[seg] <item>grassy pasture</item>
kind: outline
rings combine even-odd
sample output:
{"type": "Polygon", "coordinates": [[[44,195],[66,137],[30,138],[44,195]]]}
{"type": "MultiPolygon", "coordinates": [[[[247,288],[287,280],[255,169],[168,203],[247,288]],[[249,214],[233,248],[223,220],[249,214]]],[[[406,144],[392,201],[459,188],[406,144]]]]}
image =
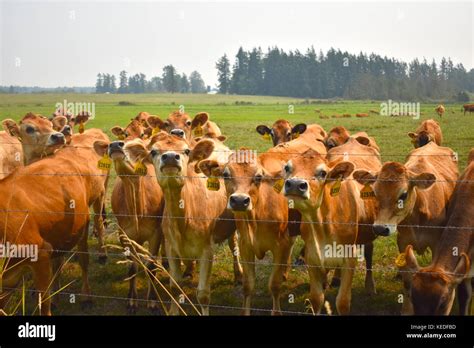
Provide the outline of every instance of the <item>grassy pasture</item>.
{"type": "MultiPolygon", "coordinates": [[[[181,104],[191,116],[201,111],[209,112],[212,120],[217,122],[224,134],[228,136],[227,145],[233,149],[245,146],[261,151],[268,149],[272,144],[264,140],[256,133],[255,128],[258,124],[270,125],[280,117],[294,122],[318,123],[328,130],[337,125],[343,125],[351,131],[365,131],[375,138],[380,147],[383,161],[403,161],[412,147],[406,132],[414,130],[423,119],[433,118],[440,122],[444,135],[444,145],[458,152],[460,169],[464,168],[469,150],[474,146],[474,117],[461,113],[461,104],[447,104],[444,117],[440,120],[434,110],[436,104],[421,104],[422,117],[417,121],[410,117],[386,117],[373,114],[366,118],[356,118],[355,113],[367,113],[371,110],[379,110],[381,101],[333,101],[307,102],[301,99],[276,97],[166,94],[154,95],[109,95],[75,94],[67,95],[37,94],[33,95],[0,95],[0,119],[11,118],[18,120],[30,110],[47,116],[54,112],[55,104],[63,101],[95,103],[96,117],[86,126],[101,128],[111,137],[110,128],[117,124],[123,126],[140,111],[146,111],[164,118],[181,104]],[[351,118],[331,118],[332,115],[350,113],[351,118]],[[320,119],[320,115],[328,115],[329,119],[320,119]],[[289,105],[293,106],[293,113],[289,113],[289,105]],[[118,104],[125,101],[125,107],[118,104]]],[[[124,314],[128,287],[126,265],[116,263],[124,258],[115,250],[111,250],[107,265],[98,265],[95,255],[91,255],[90,272],[90,281],[95,298],[93,307],[82,309],[78,295],[75,303],[70,303],[70,294],[80,294],[80,267],[75,261],[67,264],[62,276],[62,284],[76,281],[59,295],[58,307],[53,313],[67,315],[97,314],[101,315],[124,314]]],[[[402,289],[401,281],[395,279],[394,260],[397,253],[395,238],[378,238],[375,243],[374,265],[377,295],[371,297],[365,293],[363,263],[360,264],[354,280],[352,300],[352,314],[369,314],[381,315],[398,314],[400,305],[397,301],[402,289]]],[[[213,268],[211,314],[232,315],[240,313],[241,299],[241,288],[233,285],[232,266],[230,250],[224,245],[219,248],[213,268]]],[[[305,269],[300,267],[292,269],[283,290],[282,309],[291,312],[304,312],[306,307],[305,300],[309,291],[308,279],[305,269]],[[287,300],[294,296],[294,302],[287,300]]],[[[267,289],[271,258],[267,258],[257,264],[257,285],[252,307],[259,308],[253,313],[267,315],[271,307],[271,298],[267,289]]],[[[146,299],[146,280],[142,274],[139,278],[139,298],[146,299]]],[[[326,297],[334,312],[337,289],[329,289],[326,297]]],[[[115,219],[109,214],[110,221],[109,234],[115,230],[115,219]]],[[[139,314],[149,314],[144,301],[140,307],[139,314]]],[[[299,253],[302,243],[299,239],[294,249],[295,254],[299,253]]],[[[187,287],[187,294],[195,301],[195,292],[187,287]]],[[[117,243],[115,235],[111,234],[107,237],[110,243],[117,243]]],[[[431,256],[420,256],[420,262],[426,264],[431,256]]],[[[91,252],[96,252],[95,239],[91,239],[91,252]]],[[[32,310],[35,306],[28,299],[27,312],[32,310]]],[[[112,190],[113,182],[109,187],[109,197],[112,190]]],[[[197,282],[196,276],[192,284],[197,282]]]]}

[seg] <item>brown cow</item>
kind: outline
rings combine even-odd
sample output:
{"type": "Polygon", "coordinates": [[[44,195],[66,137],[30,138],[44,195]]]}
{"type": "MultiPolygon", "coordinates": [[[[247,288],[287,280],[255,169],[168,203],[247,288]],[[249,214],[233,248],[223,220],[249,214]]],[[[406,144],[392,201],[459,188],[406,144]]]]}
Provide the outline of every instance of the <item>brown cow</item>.
{"type": "Polygon", "coordinates": [[[474,276],[474,269],[472,261],[474,257],[474,235],[472,231],[474,224],[474,205],[472,199],[474,195],[474,148],[470,152],[468,167],[464,171],[457,184],[449,204],[448,213],[449,219],[438,243],[438,250],[430,265],[420,269],[417,262],[411,246],[407,247],[405,255],[408,268],[415,272],[412,282],[411,297],[415,315],[449,315],[454,301],[456,285],[459,305],[459,315],[469,315],[472,293],[472,280],[474,276]]]}
{"type": "MultiPolygon", "coordinates": [[[[399,251],[403,253],[408,245],[412,245],[418,253],[424,253],[429,246],[435,256],[439,239],[447,219],[447,204],[452,194],[458,175],[457,162],[452,149],[439,146],[433,142],[411,151],[405,164],[394,162],[386,162],[378,173],[371,173],[365,170],[358,170],[353,174],[354,178],[362,184],[372,185],[378,205],[378,212],[373,227],[374,233],[381,236],[387,236],[395,233],[398,228],[397,240],[399,251]]],[[[404,283],[405,298],[409,298],[409,293],[411,277],[407,272],[401,272],[404,283]]],[[[411,301],[407,300],[403,302],[402,313],[408,314],[412,313],[411,301]]]]}
{"type": "Polygon", "coordinates": [[[416,130],[415,132],[409,132],[408,135],[412,140],[414,147],[417,148],[425,145],[431,141],[434,141],[436,144],[441,146],[443,138],[441,129],[439,123],[434,120],[430,119],[422,122],[420,126],[416,130]]]}
{"type": "Polygon", "coordinates": [[[381,151],[377,144],[374,138],[368,136],[366,132],[357,132],[351,136],[350,132],[346,128],[342,126],[336,126],[330,130],[325,138],[325,143],[328,150],[334,147],[342,145],[347,142],[350,137],[357,139],[364,145],[372,147],[378,151],[381,151]]]}
{"type": "Polygon", "coordinates": [[[463,106],[464,114],[465,116],[466,112],[470,112],[468,113],[474,112],[474,104],[466,104],[464,105],[463,106]]]}
{"type": "Polygon", "coordinates": [[[287,232],[288,226],[288,205],[283,196],[277,193],[273,187],[275,183],[273,179],[260,164],[255,153],[247,149],[242,149],[230,156],[227,164],[221,164],[214,160],[204,160],[199,162],[199,167],[206,176],[223,178],[227,195],[227,208],[233,212],[240,237],[239,244],[243,265],[243,289],[244,295],[243,308],[245,316],[251,314],[251,297],[254,292],[255,284],[255,257],[262,259],[269,250],[273,256],[273,269],[269,281],[269,289],[272,295],[273,303],[272,315],[281,314],[280,299],[281,286],[290,256],[294,238],[287,232]]]}
{"type": "Polygon", "coordinates": [[[21,144],[19,140],[15,137],[10,136],[6,131],[0,131],[0,180],[7,176],[16,168],[23,165],[23,153],[21,144]]]}
{"type": "Polygon", "coordinates": [[[271,129],[264,125],[260,125],[256,127],[258,133],[263,136],[267,136],[271,137],[274,146],[278,145],[282,143],[287,142],[298,137],[303,134],[309,135],[320,136],[324,139],[326,135],[325,131],[321,126],[317,125],[311,125],[307,126],[305,123],[300,123],[294,126],[288,121],[283,119],[281,119],[276,121],[273,125],[271,129]]]}
{"type": "MultiPolygon", "coordinates": [[[[370,142],[368,138],[359,135],[356,139],[352,137],[347,140],[344,144],[333,148],[328,151],[326,159],[331,163],[336,163],[337,161],[348,160],[354,164],[356,170],[364,170],[376,172],[379,171],[382,165],[380,155],[377,149],[372,146],[367,146],[370,142]]],[[[357,182],[356,198],[358,201],[358,215],[359,226],[360,242],[364,244],[364,256],[366,263],[366,268],[365,289],[370,294],[376,294],[375,283],[373,278],[372,267],[373,245],[372,241],[375,237],[372,231],[371,225],[373,224],[376,216],[376,203],[374,199],[365,199],[361,197],[361,192],[365,187],[357,182]]]]}
{"type": "Polygon", "coordinates": [[[355,166],[350,162],[343,161],[336,164],[328,163],[324,155],[308,149],[303,155],[296,156],[286,163],[284,167],[285,182],[283,192],[287,199],[290,206],[294,206],[302,215],[302,222],[301,235],[305,243],[305,259],[310,279],[310,299],[314,312],[320,314],[324,300],[324,288],[327,283],[327,274],[332,269],[340,269],[341,277],[341,283],[336,300],[336,307],[339,314],[350,314],[352,280],[358,257],[355,252],[355,243],[362,243],[358,229],[359,211],[362,207],[358,200],[357,184],[352,180],[345,180],[352,172],[355,166]],[[352,250],[350,254],[337,255],[334,249],[340,248],[352,250]],[[332,197],[330,192],[334,189],[333,185],[338,185],[337,197],[332,197]]]}
{"type": "Polygon", "coordinates": [[[138,138],[144,139],[152,135],[152,127],[144,126],[143,123],[138,120],[132,119],[128,125],[124,128],[118,126],[112,127],[111,131],[119,140],[128,141],[138,138]]]}
{"type": "MultiPolygon", "coordinates": [[[[162,227],[166,242],[166,251],[172,278],[179,284],[181,280],[180,259],[200,259],[199,282],[197,292],[197,297],[202,309],[203,314],[209,315],[210,291],[210,281],[214,250],[214,244],[222,242],[229,238],[229,247],[233,250],[234,264],[234,274],[237,281],[240,276],[240,265],[238,261],[238,246],[234,245],[235,225],[231,215],[226,212],[226,197],[223,183],[220,179],[219,189],[215,191],[208,190],[205,176],[199,175],[196,171],[196,162],[211,155],[215,146],[214,140],[209,139],[201,140],[192,149],[184,138],[171,134],[161,132],[151,139],[152,151],[148,152],[143,149],[135,149],[136,156],[154,164],[158,182],[164,192],[165,200],[162,227]]],[[[171,314],[178,314],[178,308],[175,302],[171,302],[171,314]]],[[[174,293],[177,286],[175,282],[171,281],[171,287],[174,293]]]]}
{"type": "Polygon", "coordinates": [[[38,248],[38,260],[13,258],[8,259],[2,277],[2,288],[4,293],[0,295],[0,309],[4,306],[12,289],[18,286],[25,271],[32,269],[34,276],[34,286],[41,296],[42,301],[40,314],[50,316],[51,310],[49,292],[53,279],[51,264],[53,260],[78,245],[79,253],[79,261],[82,271],[82,292],[85,300],[89,300],[90,290],[88,279],[88,265],[87,230],[89,222],[89,207],[96,198],[94,194],[104,189],[102,183],[98,184],[94,176],[89,175],[98,164],[90,160],[90,154],[73,147],[68,147],[42,160],[27,166],[18,168],[9,176],[0,181],[0,192],[3,198],[0,203],[0,222],[3,227],[0,242],[21,245],[30,245],[38,248]]]}
{"type": "MultiPolygon", "coordinates": [[[[100,157],[106,153],[113,162],[114,168],[118,176],[112,194],[111,203],[113,212],[116,216],[119,225],[129,238],[140,244],[147,242],[151,255],[157,256],[163,235],[161,228],[161,217],[163,213],[164,203],[163,193],[155,178],[150,174],[154,172],[153,164],[149,163],[143,164],[147,169],[145,175],[137,174],[135,169],[138,163],[141,163],[142,159],[136,156],[136,148],[144,152],[146,144],[139,138],[125,143],[121,141],[115,141],[111,143],[100,141],[94,143],[95,150],[100,157]]],[[[134,261],[130,266],[129,275],[130,280],[128,310],[129,314],[134,314],[138,306],[136,282],[137,265],[134,261]]],[[[151,282],[149,281],[147,300],[147,306],[152,310],[156,309],[157,302],[152,301],[156,299],[156,294],[153,290],[151,282]]]]}
{"type": "Polygon", "coordinates": [[[213,133],[220,137],[221,132],[217,124],[211,121],[208,113],[204,112],[201,112],[195,115],[192,120],[189,115],[183,112],[176,111],[171,113],[165,121],[163,121],[157,116],[150,116],[147,121],[149,126],[187,139],[193,144],[195,143],[194,138],[199,137],[207,133],[213,133]]]}
{"type": "Polygon", "coordinates": [[[442,117],[445,112],[445,108],[442,104],[438,105],[435,109],[435,110],[439,117],[442,117]]]}

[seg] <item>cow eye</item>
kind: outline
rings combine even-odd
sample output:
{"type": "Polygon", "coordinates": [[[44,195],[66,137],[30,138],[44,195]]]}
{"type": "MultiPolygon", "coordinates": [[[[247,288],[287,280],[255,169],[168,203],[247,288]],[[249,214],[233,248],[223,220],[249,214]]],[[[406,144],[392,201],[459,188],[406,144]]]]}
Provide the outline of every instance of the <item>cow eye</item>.
{"type": "Polygon", "coordinates": [[[325,179],[327,175],[327,171],[323,170],[320,170],[317,174],[316,172],[316,177],[319,179],[325,179]]]}
{"type": "Polygon", "coordinates": [[[189,126],[191,126],[192,123],[189,119],[187,122],[186,120],[186,125],[189,126]]]}
{"type": "Polygon", "coordinates": [[[287,138],[290,139],[291,137],[291,132],[288,132],[287,134],[287,138]]]}
{"type": "Polygon", "coordinates": [[[256,184],[260,184],[263,178],[264,177],[260,174],[257,174],[254,178],[254,180],[256,184]]]}
{"type": "Polygon", "coordinates": [[[405,201],[406,200],[408,196],[408,192],[406,191],[404,192],[399,196],[399,200],[405,201]]]}
{"type": "Polygon", "coordinates": [[[158,151],[154,149],[150,151],[151,157],[154,158],[158,153],[158,151]]]}
{"type": "Polygon", "coordinates": [[[26,132],[29,134],[31,134],[35,132],[35,128],[32,126],[27,126],[26,128],[26,132]]]}
{"type": "Polygon", "coordinates": [[[289,165],[287,163],[284,167],[284,171],[287,173],[289,173],[291,169],[289,165]]]}
{"type": "Polygon", "coordinates": [[[228,179],[230,179],[230,174],[226,169],[223,173],[223,178],[227,180],[228,179]]]}
{"type": "Polygon", "coordinates": [[[190,149],[185,149],[184,152],[186,155],[189,155],[191,151],[190,149]]]}

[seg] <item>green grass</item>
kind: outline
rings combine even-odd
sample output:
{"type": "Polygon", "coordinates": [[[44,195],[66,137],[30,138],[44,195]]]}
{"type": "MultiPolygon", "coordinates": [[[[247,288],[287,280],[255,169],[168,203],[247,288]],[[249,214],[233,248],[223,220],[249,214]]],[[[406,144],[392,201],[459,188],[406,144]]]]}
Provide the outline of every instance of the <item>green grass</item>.
{"type": "MultiPolygon", "coordinates": [[[[343,125],[351,131],[365,131],[375,138],[381,149],[383,161],[393,160],[403,162],[412,146],[406,133],[414,130],[423,119],[433,118],[440,122],[444,135],[444,145],[458,152],[460,169],[464,168],[469,150],[474,146],[474,117],[461,113],[461,104],[446,105],[446,115],[440,120],[434,111],[436,104],[421,104],[422,119],[415,120],[410,117],[386,117],[375,115],[365,118],[354,118],[355,113],[366,113],[372,109],[379,110],[380,101],[325,101],[308,103],[302,99],[274,97],[164,94],[158,95],[108,95],[76,94],[68,95],[39,94],[35,95],[0,95],[0,119],[11,118],[17,120],[30,111],[50,116],[56,105],[65,99],[69,102],[95,102],[96,117],[86,126],[102,128],[111,137],[110,128],[115,125],[123,126],[140,111],[146,111],[164,118],[182,104],[188,114],[193,115],[201,111],[209,112],[212,120],[217,122],[228,139],[226,143],[231,148],[246,146],[263,152],[271,146],[270,142],[264,141],[254,130],[258,124],[271,125],[276,119],[284,118],[294,122],[318,123],[328,130],[337,125],[343,125]],[[329,115],[350,113],[352,118],[339,118],[319,119],[320,114],[329,115]],[[288,113],[288,104],[294,105],[294,113],[288,113]],[[119,106],[119,102],[127,102],[133,105],[119,106]]],[[[90,281],[94,294],[101,297],[96,298],[92,308],[82,309],[78,295],[74,305],[69,302],[69,293],[80,294],[80,267],[74,261],[66,266],[62,276],[63,284],[76,280],[59,298],[59,304],[54,313],[69,315],[83,314],[118,315],[125,314],[126,300],[112,297],[127,298],[128,282],[124,281],[127,271],[125,265],[115,263],[124,258],[120,255],[111,255],[116,252],[112,251],[106,266],[98,265],[94,254],[90,266],[90,281]]],[[[374,267],[379,271],[374,272],[378,294],[374,296],[367,295],[364,290],[364,279],[363,264],[359,265],[353,285],[352,314],[398,314],[400,308],[397,299],[402,289],[401,281],[395,279],[394,261],[397,251],[395,238],[378,238],[375,243],[374,267]]],[[[211,308],[211,313],[224,315],[239,314],[241,310],[222,308],[218,306],[241,307],[241,288],[233,285],[231,256],[227,246],[222,246],[217,253],[217,260],[213,268],[212,289],[212,304],[218,307],[211,308]]],[[[305,310],[305,301],[309,291],[308,278],[304,269],[298,268],[291,271],[282,296],[283,310],[300,312],[305,310]],[[288,303],[289,294],[294,295],[295,303],[288,303]]],[[[270,266],[266,265],[272,259],[268,257],[257,266],[257,287],[252,306],[270,311],[272,302],[267,287],[270,266]]],[[[139,279],[139,297],[144,299],[146,295],[146,282],[143,275],[139,279]]],[[[334,313],[336,289],[328,289],[327,298],[334,313]]],[[[149,314],[143,302],[140,307],[139,314],[149,314]]],[[[299,238],[293,254],[299,253],[302,243],[299,238]]],[[[187,292],[195,301],[195,293],[187,287],[187,292]]],[[[108,238],[113,243],[118,242],[112,233],[108,238]]],[[[93,252],[97,250],[95,240],[91,239],[93,252]]],[[[430,259],[425,257],[420,260],[426,264],[430,259]]],[[[254,313],[268,315],[266,311],[254,313]]],[[[113,233],[113,223],[108,232],[113,233]]],[[[30,302],[27,310],[33,308],[30,302]]]]}

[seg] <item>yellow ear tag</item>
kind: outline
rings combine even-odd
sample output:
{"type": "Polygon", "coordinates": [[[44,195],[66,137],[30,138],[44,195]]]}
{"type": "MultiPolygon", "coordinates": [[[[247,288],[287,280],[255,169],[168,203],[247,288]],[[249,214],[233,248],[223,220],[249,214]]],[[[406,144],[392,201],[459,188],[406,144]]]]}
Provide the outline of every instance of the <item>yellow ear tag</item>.
{"type": "Polygon", "coordinates": [[[360,198],[363,199],[370,199],[375,197],[375,193],[372,188],[370,184],[365,184],[363,189],[360,192],[360,198]]]}
{"type": "Polygon", "coordinates": [[[262,136],[263,139],[269,141],[267,140],[271,140],[270,134],[268,133],[264,133],[262,136]]]}
{"type": "Polygon", "coordinates": [[[79,132],[80,134],[84,133],[85,127],[83,122],[82,121],[79,125],[79,132]]]}
{"type": "Polygon", "coordinates": [[[125,135],[121,134],[116,137],[120,140],[125,140],[125,135]]]}
{"type": "Polygon", "coordinates": [[[200,123],[198,123],[198,124],[194,130],[193,129],[193,133],[195,137],[199,137],[203,136],[203,131],[202,127],[200,123]]]}
{"type": "Polygon", "coordinates": [[[296,133],[292,133],[292,139],[297,139],[300,135],[300,133],[298,132],[294,132],[296,133]]]}
{"type": "Polygon", "coordinates": [[[330,194],[333,198],[334,197],[338,196],[340,191],[342,178],[340,177],[332,186],[330,190],[330,194]]]}
{"type": "Polygon", "coordinates": [[[147,167],[140,161],[138,161],[134,166],[134,173],[143,176],[147,174],[147,167]]]}
{"type": "Polygon", "coordinates": [[[281,178],[277,180],[273,186],[273,189],[278,193],[280,193],[281,192],[284,185],[284,180],[285,179],[281,178]]]}
{"type": "Polygon", "coordinates": [[[111,168],[112,161],[111,160],[107,153],[105,153],[102,158],[98,161],[97,167],[102,170],[107,171],[111,168]]]}
{"type": "Polygon", "coordinates": [[[396,257],[395,262],[396,266],[398,267],[402,267],[406,266],[406,257],[405,253],[401,253],[396,257]]]}
{"type": "Polygon", "coordinates": [[[209,177],[207,180],[206,186],[208,190],[213,191],[218,191],[220,187],[220,185],[219,178],[215,177],[209,177]]]}
{"type": "Polygon", "coordinates": [[[158,127],[154,127],[152,131],[152,132],[151,136],[155,136],[156,135],[160,132],[160,128],[158,127]]]}

